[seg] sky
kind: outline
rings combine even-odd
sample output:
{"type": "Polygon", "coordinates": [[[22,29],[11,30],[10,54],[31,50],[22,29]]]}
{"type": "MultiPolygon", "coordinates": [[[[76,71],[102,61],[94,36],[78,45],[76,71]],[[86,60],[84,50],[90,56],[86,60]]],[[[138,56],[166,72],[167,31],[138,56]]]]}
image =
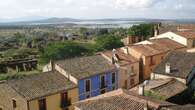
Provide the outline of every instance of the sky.
{"type": "Polygon", "coordinates": [[[158,18],[165,19],[186,18],[190,19],[195,18],[195,0],[2,0],[0,4],[0,19],[8,19],[24,17],[33,17],[37,16],[52,17],[65,17],[87,19],[111,18],[158,18]]]}

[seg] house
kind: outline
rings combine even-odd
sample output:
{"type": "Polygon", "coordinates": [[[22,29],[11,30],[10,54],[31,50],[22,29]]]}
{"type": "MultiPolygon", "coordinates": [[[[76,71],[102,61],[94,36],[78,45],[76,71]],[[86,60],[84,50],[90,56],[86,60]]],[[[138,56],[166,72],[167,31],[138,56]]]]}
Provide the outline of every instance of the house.
{"type": "MultiPolygon", "coordinates": [[[[107,59],[109,61],[114,64],[117,64],[119,67],[119,73],[120,73],[118,77],[119,79],[119,88],[129,89],[133,87],[139,83],[139,60],[132,56],[128,54],[126,54],[120,49],[115,49],[112,51],[107,51],[101,52],[101,55],[107,59]]],[[[127,47],[126,49],[128,49],[127,47]]]]}
{"type": "Polygon", "coordinates": [[[164,100],[172,102],[175,102],[173,101],[180,98],[180,99],[184,98],[179,94],[181,94],[187,89],[186,85],[179,81],[173,78],[169,78],[167,79],[157,79],[145,81],[145,82],[139,85],[138,85],[130,90],[132,92],[139,94],[140,89],[143,89],[143,93],[140,93],[140,95],[142,95],[150,97],[155,97],[157,99],[164,100]]]}
{"type": "Polygon", "coordinates": [[[92,97],[114,90],[118,88],[118,68],[105,59],[103,56],[99,55],[95,55],[93,56],[81,57],[64,60],[54,62],[54,69],[62,74],[71,81],[78,86],[78,94],[79,100],[82,100],[87,98],[92,97]]]}
{"type": "Polygon", "coordinates": [[[160,23],[162,24],[156,26],[155,31],[158,32],[157,35],[162,34],[167,32],[171,32],[169,31],[174,32],[187,32],[194,31],[195,33],[195,25],[193,24],[177,24],[179,25],[175,24],[164,24],[160,23]]]}
{"type": "Polygon", "coordinates": [[[142,36],[127,36],[127,37],[122,39],[121,41],[122,41],[124,45],[128,45],[140,42],[144,40],[144,37],[142,36]]]}
{"type": "Polygon", "coordinates": [[[194,74],[193,71],[192,71],[195,65],[195,59],[194,61],[195,55],[195,53],[191,53],[179,51],[173,51],[175,52],[170,52],[160,64],[154,69],[152,74],[151,75],[151,79],[168,78],[174,78],[184,83],[185,84],[193,78],[193,75],[189,74],[192,73],[194,74]]]}
{"type": "Polygon", "coordinates": [[[194,32],[184,31],[180,31],[178,32],[167,32],[159,35],[155,37],[149,38],[152,39],[167,38],[172,39],[170,40],[174,40],[174,41],[186,46],[186,47],[191,48],[195,47],[195,32],[193,31],[194,32]]]}
{"type": "MultiPolygon", "coordinates": [[[[154,39],[148,40],[134,44],[135,45],[128,46],[128,54],[129,54],[138,59],[139,59],[140,63],[140,80],[148,79],[150,78],[150,74],[153,70],[155,66],[159,64],[164,58],[169,51],[175,50],[179,50],[185,48],[185,46],[167,38],[162,38],[160,39],[154,39]]],[[[126,47],[123,47],[122,49],[126,54],[127,52],[125,50],[126,47]]]]}
{"type": "Polygon", "coordinates": [[[0,100],[1,98],[0,105],[0,109],[3,110],[63,110],[71,110],[72,108],[71,104],[77,101],[78,101],[78,96],[77,91],[78,91],[75,84],[71,82],[61,74],[56,71],[51,71],[53,72],[49,72],[32,75],[27,76],[22,78],[9,80],[1,82],[0,85],[0,100]]]}
{"type": "Polygon", "coordinates": [[[74,104],[75,108],[75,110],[158,110],[163,107],[169,106],[173,106],[176,105],[165,101],[161,101],[147,97],[141,96],[138,95],[125,90],[119,89],[114,91],[113,91],[99,96],[81,101],[74,104]]]}

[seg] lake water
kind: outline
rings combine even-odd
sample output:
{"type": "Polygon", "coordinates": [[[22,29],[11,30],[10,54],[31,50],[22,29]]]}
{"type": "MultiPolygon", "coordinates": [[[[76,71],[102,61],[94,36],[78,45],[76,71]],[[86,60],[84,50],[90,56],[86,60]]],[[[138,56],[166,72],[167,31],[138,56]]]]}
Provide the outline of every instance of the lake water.
{"type": "Polygon", "coordinates": [[[141,24],[141,23],[145,23],[145,21],[85,21],[83,22],[72,22],[73,24],[77,24],[73,27],[78,27],[93,28],[128,28],[134,25],[141,24]]]}

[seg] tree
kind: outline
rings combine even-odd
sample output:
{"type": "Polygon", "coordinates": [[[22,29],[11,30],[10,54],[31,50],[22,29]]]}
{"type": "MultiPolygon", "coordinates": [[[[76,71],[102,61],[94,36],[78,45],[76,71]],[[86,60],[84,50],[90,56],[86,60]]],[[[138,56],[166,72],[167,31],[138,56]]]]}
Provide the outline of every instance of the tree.
{"type": "Polygon", "coordinates": [[[123,44],[120,40],[120,38],[112,35],[105,35],[100,37],[99,37],[95,40],[96,42],[97,49],[98,51],[105,50],[109,50],[114,48],[118,48],[123,46],[123,44]]]}
{"type": "Polygon", "coordinates": [[[128,34],[134,36],[144,36],[145,40],[146,39],[153,36],[153,31],[154,25],[152,24],[141,24],[139,25],[135,25],[131,27],[128,31],[128,34]]]}
{"type": "Polygon", "coordinates": [[[79,56],[89,55],[93,54],[93,50],[88,48],[85,46],[79,43],[68,41],[67,41],[63,43],[54,43],[50,44],[45,48],[44,49],[42,53],[41,54],[41,63],[46,63],[50,61],[51,60],[60,60],[64,59],[71,58],[79,56]]]}

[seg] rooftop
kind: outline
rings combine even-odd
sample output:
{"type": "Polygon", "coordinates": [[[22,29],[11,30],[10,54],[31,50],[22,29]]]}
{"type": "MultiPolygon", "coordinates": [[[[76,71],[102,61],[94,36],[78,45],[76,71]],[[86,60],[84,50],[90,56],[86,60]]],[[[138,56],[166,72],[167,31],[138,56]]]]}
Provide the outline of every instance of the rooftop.
{"type": "Polygon", "coordinates": [[[75,84],[71,82],[67,79],[61,74],[55,71],[51,72],[50,72],[33,75],[27,76],[20,79],[16,79],[10,80],[7,81],[8,85],[14,89],[14,90],[20,94],[27,100],[31,100],[42,97],[54,94],[70,89],[75,88],[76,86],[75,84]]]}
{"type": "Polygon", "coordinates": [[[156,74],[160,74],[176,77],[182,78],[186,79],[188,75],[192,69],[195,65],[195,59],[194,61],[195,55],[195,53],[190,53],[178,51],[176,52],[177,51],[169,53],[161,63],[157,66],[156,67],[153,72],[156,74]],[[171,73],[166,73],[165,71],[165,67],[166,63],[170,63],[171,67],[171,73]]]}
{"type": "Polygon", "coordinates": [[[172,103],[157,100],[146,97],[140,96],[133,94],[128,91],[120,89],[118,90],[106,93],[102,95],[82,101],[79,102],[75,104],[75,106],[82,110],[143,110],[146,105],[151,109],[156,109],[160,107],[161,106],[172,105],[174,104],[170,104],[172,103]]]}
{"type": "Polygon", "coordinates": [[[178,49],[185,48],[185,46],[174,41],[167,38],[160,38],[158,39],[152,39],[145,41],[143,41],[131,46],[129,46],[129,48],[134,50],[144,55],[145,56],[151,56],[159,54],[168,52],[169,51],[178,49]]]}
{"type": "MultiPolygon", "coordinates": [[[[187,87],[185,86],[186,85],[174,79],[170,78],[168,79],[161,79],[149,80],[145,86],[145,88],[144,86],[145,91],[150,91],[163,98],[163,99],[167,99],[176,95],[183,92],[187,87]]],[[[135,92],[133,93],[138,93],[138,86],[136,87],[131,89],[130,91],[135,92]]]]}
{"type": "Polygon", "coordinates": [[[75,78],[80,79],[86,78],[94,75],[99,74],[106,72],[115,70],[115,66],[113,65],[106,59],[103,56],[99,55],[95,55],[93,56],[81,57],[70,59],[58,61],[55,63],[58,65],[62,68],[68,73],[75,77],[75,78]]]}
{"type": "Polygon", "coordinates": [[[176,32],[174,33],[184,37],[188,39],[195,39],[195,32],[176,32]]]}
{"type": "MultiPolygon", "coordinates": [[[[116,49],[116,52],[114,52],[118,55],[119,59],[119,65],[121,66],[134,63],[139,61],[134,57],[130,55],[124,53],[124,51],[123,53],[121,49],[116,49]]],[[[109,57],[110,62],[112,60],[113,52],[111,51],[106,51],[102,52],[102,55],[107,57],[108,59],[109,57]]]]}
{"type": "Polygon", "coordinates": [[[174,50],[184,48],[185,46],[181,44],[167,38],[161,38],[157,39],[152,39],[149,41],[155,44],[160,45],[162,48],[162,46],[168,48],[170,50],[174,50]]]}
{"type": "Polygon", "coordinates": [[[145,56],[151,56],[159,54],[166,52],[170,51],[169,50],[168,48],[160,46],[161,45],[153,44],[139,44],[135,45],[129,46],[129,48],[134,50],[140,53],[145,56]]]}
{"type": "Polygon", "coordinates": [[[171,79],[164,84],[160,85],[157,87],[151,88],[150,91],[154,92],[161,96],[163,96],[163,98],[167,99],[172,97],[178,94],[183,92],[187,87],[185,86],[186,85],[174,79],[171,79]]]}

